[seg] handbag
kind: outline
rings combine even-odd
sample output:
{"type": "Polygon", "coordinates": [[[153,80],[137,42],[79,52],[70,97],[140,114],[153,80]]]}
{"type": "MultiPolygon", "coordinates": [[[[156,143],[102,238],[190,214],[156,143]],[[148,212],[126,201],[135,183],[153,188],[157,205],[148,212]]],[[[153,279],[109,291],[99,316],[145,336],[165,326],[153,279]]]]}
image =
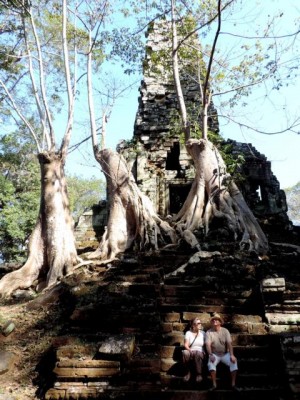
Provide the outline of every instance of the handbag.
{"type": "MultiPolygon", "coordinates": [[[[186,349],[185,348],[183,345],[178,345],[180,346],[175,346],[173,354],[173,360],[177,362],[182,362],[183,360],[182,351],[186,349]]],[[[191,348],[192,346],[195,341],[197,337],[199,332],[197,332],[197,334],[190,345],[191,348]]]]}

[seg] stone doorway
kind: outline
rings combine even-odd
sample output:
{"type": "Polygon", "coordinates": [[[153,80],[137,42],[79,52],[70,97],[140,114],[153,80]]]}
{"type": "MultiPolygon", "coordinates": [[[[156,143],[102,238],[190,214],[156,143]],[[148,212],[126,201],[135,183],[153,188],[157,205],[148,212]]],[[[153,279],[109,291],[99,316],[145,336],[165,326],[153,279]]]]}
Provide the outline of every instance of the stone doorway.
{"type": "Polygon", "coordinates": [[[170,184],[169,187],[169,213],[171,214],[175,214],[179,212],[186,199],[191,188],[191,184],[181,185],[170,184]]]}

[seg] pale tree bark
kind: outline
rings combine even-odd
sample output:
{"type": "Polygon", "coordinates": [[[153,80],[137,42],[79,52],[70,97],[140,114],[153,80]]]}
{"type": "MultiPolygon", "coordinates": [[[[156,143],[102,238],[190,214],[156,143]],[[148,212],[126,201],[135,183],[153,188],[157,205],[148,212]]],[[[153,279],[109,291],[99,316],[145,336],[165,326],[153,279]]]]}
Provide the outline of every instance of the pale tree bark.
{"type": "Polygon", "coordinates": [[[23,17],[24,35],[28,61],[28,70],[42,128],[42,139],[39,143],[39,136],[32,127],[9,91],[2,81],[0,83],[4,88],[12,108],[28,128],[37,143],[38,155],[41,171],[41,195],[40,208],[36,225],[29,241],[28,258],[24,266],[18,270],[4,276],[0,282],[0,296],[5,297],[9,296],[18,288],[26,289],[35,284],[37,289],[51,286],[60,280],[62,276],[71,272],[79,260],[75,246],[74,225],[70,211],[64,169],[69,144],[72,131],[74,113],[75,83],[71,81],[67,39],[67,2],[63,0],[62,5],[62,51],[64,62],[64,68],[68,102],[68,118],[60,149],[56,151],[55,138],[51,114],[46,91],[43,53],[36,26],[33,11],[30,7],[26,10],[32,34],[35,40],[35,49],[38,60],[38,71],[34,71],[32,61],[33,55],[27,40],[28,35],[26,21],[23,17]],[[35,76],[39,77],[38,82],[35,76]]]}
{"type": "Polygon", "coordinates": [[[246,203],[241,193],[226,171],[226,166],[220,154],[215,146],[209,141],[204,139],[196,140],[190,139],[186,144],[187,149],[194,162],[196,174],[191,190],[181,210],[174,218],[177,229],[184,232],[186,229],[193,231],[203,228],[207,236],[210,232],[212,226],[215,231],[227,232],[223,236],[230,240],[239,242],[241,248],[250,251],[254,251],[260,254],[265,254],[268,250],[268,242],[256,219],[246,203]]]}
{"type": "MultiPolygon", "coordinates": [[[[186,140],[186,147],[194,162],[195,172],[195,178],[187,198],[182,208],[175,217],[176,227],[183,235],[186,230],[192,232],[204,227],[206,236],[212,229],[226,231],[232,240],[240,242],[241,247],[250,251],[254,250],[260,254],[265,254],[268,250],[268,243],[266,237],[237,187],[226,170],[226,166],[218,150],[208,139],[208,110],[211,100],[210,82],[211,71],[218,39],[221,29],[221,0],[218,0],[217,9],[217,27],[204,81],[199,83],[201,91],[202,139],[198,140],[188,139],[187,130],[188,123],[186,113],[186,109],[182,92],[179,71],[177,35],[177,30],[175,14],[175,0],[171,0],[172,12],[172,24],[173,50],[172,54],[174,82],[178,99],[181,118],[186,140]]],[[[181,45],[185,44],[183,39],[181,45]]],[[[232,2],[230,0],[226,6],[232,2]]]]}
{"type": "Polygon", "coordinates": [[[97,147],[94,147],[95,158],[100,164],[105,175],[107,182],[109,205],[109,217],[106,229],[98,248],[94,253],[90,254],[89,258],[96,258],[105,262],[113,261],[118,254],[130,249],[133,245],[137,251],[156,250],[169,244],[175,244],[178,240],[174,229],[157,215],[149,198],[140,191],[131,173],[128,169],[126,162],[121,155],[109,149],[98,151],[97,147]]]}
{"type": "Polygon", "coordinates": [[[24,289],[30,287],[37,279],[36,286],[41,288],[50,286],[54,284],[64,275],[71,272],[78,259],[75,245],[72,216],[70,212],[63,163],[60,155],[55,153],[40,153],[39,158],[41,169],[41,174],[42,190],[39,216],[35,227],[29,242],[29,255],[27,260],[23,267],[18,270],[5,275],[0,282],[0,294],[3,296],[9,296],[18,288],[24,289]]]}
{"type": "Polygon", "coordinates": [[[185,137],[186,142],[190,137],[190,129],[184,97],[183,92],[180,81],[180,79],[178,53],[179,46],[178,45],[178,38],[176,26],[175,9],[175,0],[171,0],[172,29],[172,55],[173,75],[175,86],[176,93],[178,101],[180,114],[181,115],[182,125],[185,137]]]}
{"type": "MultiPolygon", "coordinates": [[[[166,245],[177,242],[177,237],[174,229],[157,215],[149,198],[140,191],[123,157],[119,154],[109,149],[100,149],[98,143],[92,83],[92,51],[89,51],[87,57],[87,83],[91,133],[95,158],[99,163],[106,178],[109,207],[109,215],[107,227],[97,250],[88,256],[90,259],[95,258],[105,263],[114,260],[116,256],[130,248],[134,245],[136,250],[148,250],[152,249],[156,250],[166,245]]],[[[102,131],[106,132],[106,119],[102,118],[102,131]]],[[[89,36],[90,49],[92,49],[93,43],[90,31],[89,36]]]]}

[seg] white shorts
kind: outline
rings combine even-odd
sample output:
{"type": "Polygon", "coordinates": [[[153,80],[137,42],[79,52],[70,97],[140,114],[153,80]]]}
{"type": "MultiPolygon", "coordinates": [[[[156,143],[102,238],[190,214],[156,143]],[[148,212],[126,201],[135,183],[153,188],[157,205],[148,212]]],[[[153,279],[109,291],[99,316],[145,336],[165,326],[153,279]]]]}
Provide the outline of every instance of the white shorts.
{"type": "Polygon", "coordinates": [[[210,359],[209,357],[208,363],[208,367],[209,371],[213,370],[216,371],[216,368],[217,366],[220,362],[228,366],[229,367],[231,372],[234,371],[238,370],[238,366],[236,361],[236,363],[232,363],[230,359],[230,354],[229,352],[222,356],[219,356],[213,353],[213,354],[215,357],[215,361],[213,362],[210,361],[210,359]]]}

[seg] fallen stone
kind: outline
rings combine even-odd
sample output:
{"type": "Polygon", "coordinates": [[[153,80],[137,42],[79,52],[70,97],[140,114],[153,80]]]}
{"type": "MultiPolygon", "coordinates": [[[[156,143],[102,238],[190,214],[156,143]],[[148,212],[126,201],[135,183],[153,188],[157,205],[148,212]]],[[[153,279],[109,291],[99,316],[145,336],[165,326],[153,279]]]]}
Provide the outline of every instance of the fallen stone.
{"type": "Polygon", "coordinates": [[[128,361],[133,353],[135,345],[135,337],[131,335],[126,335],[120,334],[122,335],[118,335],[112,336],[101,344],[98,352],[100,356],[104,357],[108,359],[119,360],[123,360],[128,361]]]}
{"type": "Polygon", "coordinates": [[[1,333],[6,337],[10,335],[14,330],[15,329],[15,325],[12,321],[8,321],[4,323],[1,327],[1,333]]]}
{"type": "Polygon", "coordinates": [[[16,397],[14,397],[10,395],[4,394],[0,394],[0,400],[16,400],[16,397]]]}
{"type": "Polygon", "coordinates": [[[8,352],[4,351],[0,351],[0,375],[2,375],[8,372],[12,367],[16,357],[15,356],[13,353],[8,352]]]}

